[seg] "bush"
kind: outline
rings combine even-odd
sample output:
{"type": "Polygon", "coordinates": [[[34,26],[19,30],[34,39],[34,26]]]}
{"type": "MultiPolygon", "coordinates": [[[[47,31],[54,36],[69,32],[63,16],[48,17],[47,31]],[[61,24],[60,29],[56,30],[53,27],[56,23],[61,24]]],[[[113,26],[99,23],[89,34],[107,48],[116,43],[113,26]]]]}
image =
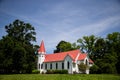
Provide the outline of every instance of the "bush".
{"type": "Polygon", "coordinates": [[[83,63],[79,64],[81,65],[78,65],[79,70],[83,73],[85,73],[87,68],[89,67],[83,63]]]}
{"type": "Polygon", "coordinates": [[[90,67],[90,73],[95,74],[99,72],[99,67],[96,65],[92,65],[94,66],[90,67]]]}
{"type": "Polygon", "coordinates": [[[40,73],[40,71],[35,69],[36,70],[32,70],[32,74],[36,74],[40,73]]]}
{"type": "Polygon", "coordinates": [[[46,74],[68,74],[68,70],[47,70],[46,74]]]}

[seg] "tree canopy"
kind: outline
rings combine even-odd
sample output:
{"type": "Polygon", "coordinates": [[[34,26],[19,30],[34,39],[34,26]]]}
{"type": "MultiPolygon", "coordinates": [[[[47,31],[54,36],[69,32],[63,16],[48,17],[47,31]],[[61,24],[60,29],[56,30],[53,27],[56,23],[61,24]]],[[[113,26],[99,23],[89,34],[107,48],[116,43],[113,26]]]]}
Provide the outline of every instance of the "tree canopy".
{"type": "Polygon", "coordinates": [[[35,35],[36,35],[34,27],[28,23],[23,23],[25,22],[18,20],[13,21],[15,22],[8,24],[10,25],[5,26],[5,27],[7,34],[8,35],[4,36],[3,37],[0,41],[0,63],[1,61],[0,66],[0,73],[31,73],[32,69],[35,68],[35,58],[33,44],[31,44],[32,41],[36,41],[35,35]]]}
{"type": "Polygon", "coordinates": [[[76,43],[71,44],[70,42],[62,41],[60,41],[56,47],[56,50],[54,50],[54,53],[63,52],[72,50],[79,49],[79,46],[76,45],[76,43]]]}
{"type": "MultiPolygon", "coordinates": [[[[2,37],[2,39],[0,39],[0,73],[31,73],[32,70],[35,69],[36,65],[35,57],[35,53],[38,49],[39,46],[37,45],[33,45],[32,42],[36,41],[36,36],[35,38],[36,33],[34,27],[30,24],[19,20],[15,20],[12,24],[11,22],[10,24],[5,26],[5,29],[7,33],[7,35],[2,37]]],[[[54,49],[54,53],[63,52],[71,50],[79,49],[83,52],[84,52],[88,53],[90,58],[94,61],[95,65],[89,69],[93,72],[90,73],[120,73],[120,32],[114,32],[112,33],[105,36],[107,37],[103,38],[93,35],[89,36],[83,36],[83,38],[79,38],[76,42],[72,43],[65,41],[60,41],[57,45],[55,51],[54,49]]]]}
{"type": "Polygon", "coordinates": [[[120,33],[118,32],[114,32],[112,33],[107,35],[106,38],[97,37],[93,35],[87,36],[83,36],[83,38],[78,39],[76,43],[72,44],[69,42],[64,41],[60,41],[56,47],[56,50],[53,52],[62,52],[76,49],[80,49],[83,53],[86,52],[84,53],[88,53],[89,57],[94,61],[95,65],[96,66],[91,67],[91,70],[93,70],[91,73],[120,73],[120,67],[119,69],[120,65],[120,33]],[[94,69],[94,67],[95,68],[95,72],[94,69]]]}

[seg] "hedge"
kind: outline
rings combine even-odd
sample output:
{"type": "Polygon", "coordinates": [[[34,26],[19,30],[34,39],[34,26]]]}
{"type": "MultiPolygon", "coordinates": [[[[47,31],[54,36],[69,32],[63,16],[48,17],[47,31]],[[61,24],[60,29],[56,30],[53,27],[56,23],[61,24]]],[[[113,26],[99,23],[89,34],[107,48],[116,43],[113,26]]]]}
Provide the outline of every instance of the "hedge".
{"type": "Polygon", "coordinates": [[[68,74],[68,70],[47,70],[46,74],[68,74]]]}
{"type": "Polygon", "coordinates": [[[32,70],[32,74],[36,74],[40,73],[40,71],[35,69],[36,70],[32,70]]]}

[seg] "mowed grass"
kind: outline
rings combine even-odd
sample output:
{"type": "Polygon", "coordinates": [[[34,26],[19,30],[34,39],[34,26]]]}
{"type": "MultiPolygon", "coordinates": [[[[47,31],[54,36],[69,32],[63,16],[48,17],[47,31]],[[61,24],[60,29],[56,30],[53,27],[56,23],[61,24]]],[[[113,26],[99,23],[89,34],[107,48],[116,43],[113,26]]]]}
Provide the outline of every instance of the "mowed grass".
{"type": "Polygon", "coordinates": [[[88,74],[90,75],[84,74],[73,74],[75,75],[67,74],[14,74],[10,75],[0,75],[0,80],[120,80],[120,75],[105,74],[88,74]]]}

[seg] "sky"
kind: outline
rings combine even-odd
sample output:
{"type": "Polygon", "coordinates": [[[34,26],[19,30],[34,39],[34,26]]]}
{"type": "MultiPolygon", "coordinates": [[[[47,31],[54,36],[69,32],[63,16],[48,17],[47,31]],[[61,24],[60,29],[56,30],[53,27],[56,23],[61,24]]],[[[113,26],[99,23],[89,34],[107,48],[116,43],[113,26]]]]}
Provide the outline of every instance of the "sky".
{"type": "Polygon", "coordinates": [[[72,43],[77,41],[78,39],[84,37],[82,36],[87,36],[94,35],[100,37],[106,37],[107,34],[114,32],[120,32],[120,0],[0,0],[0,38],[1,40],[3,35],[4,37],[6,34],[5,29],[5,25],[9,25],[11,23],[15,20],[18,19],[25,22],[26,23],[30,23],[34,28],[35,26],[36,36],[36,42],[32,43],[35,44],[40,45],[41,41],[44,40],[44,42],[47,54],[48,53],[53,53],[54,49],[56,49],[57,44],[62,40],[67,41],[72,43]]]}

